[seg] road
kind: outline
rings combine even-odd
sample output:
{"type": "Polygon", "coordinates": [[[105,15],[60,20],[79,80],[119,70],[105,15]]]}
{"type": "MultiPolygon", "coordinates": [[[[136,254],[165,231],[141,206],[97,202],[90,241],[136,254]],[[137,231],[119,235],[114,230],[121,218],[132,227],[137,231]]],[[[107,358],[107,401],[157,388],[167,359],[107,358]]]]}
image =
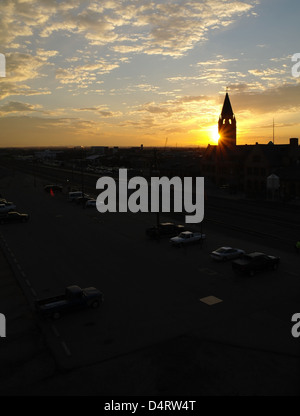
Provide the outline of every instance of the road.
{"type": "Polygon", "coordinates": [[[27,224],[1,225],[1,231],[35,292],[39,298],[51,296],[63,290],[67,285],[77,284],[83,287],[94,286],[103,291],[105,299],[103,306],[99,309],[76,312],[55,322],[39,320],[51,350],[62,368],[74,370],[113,359],[190,334],[199,339],[234,345],[241,348],[258,350],[284,357],[293,357],[298,364],[299,354],[299,344],[291,335],[291,316],[298,311],[300,287],[299,259],[295,254],[279,249],[270,248],[267,243],[255,243],[246,235],[242,237],[206,224],[207,240],[202,249],[197,245],[181,249],[170,247],[168,240],[150,241],[145,238],[145,228],[156,222],[153,214],[100,214],[95,210],[84,209],[68,202],[66,193],[58,194],[52,197],[42,190],[47,181],[23,173],[6,171],[1,180],[1,193],[16,203],[19,210],[30,214],[31,218],[27,224]],[[248,251],[258,250],[281,256],[281,270],[249,278],[236,278],[229,264],[217,264],[210,261],[209,252],[222,245],[238,246],[248,251]],[[223,301],[210,307],[200,300],[208,296],[214,296],[223,301]]]}
{"type": "MultiPolygon", "coordinates": [[[[298,239],[300,234],[299,204],[291,204],[275,201],[260,201],[239,199],[233,195],[224,194],[225,198],[210,194],[209,189],[206,193],[204,223],[217,224],[217,227],[225,227],[237,230],[245,231],[249,231],[259,237],[271,239],[273,244],[279,247],[283,245],[290,251],[295,243],[298,239]]],[[[34,173],[34,177],[42,177],[56,183],[61,183],[65,188],[70,187],[75,187],[80,190],[84,189],[85,192],[95,192],[95,184],[98,178],[98,175],[85,172],[71,171],[65,169],[37,164],[38,165],[31,164],[27,162],[15,162],[14,169],[19,169],[29,173],[34,173]]]]}

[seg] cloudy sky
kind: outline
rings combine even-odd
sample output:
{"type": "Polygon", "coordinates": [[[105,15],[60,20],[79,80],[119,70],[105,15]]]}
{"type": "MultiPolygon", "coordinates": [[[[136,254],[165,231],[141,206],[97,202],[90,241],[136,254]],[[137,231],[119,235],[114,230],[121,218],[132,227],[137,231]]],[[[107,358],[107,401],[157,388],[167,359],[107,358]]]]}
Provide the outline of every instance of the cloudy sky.
{"type": "Polygon", "coordinates": [[[217,123],[227,86],[237,120],[238,144],[258,142],[265,143],[272,139],[272,123],[275,118],[275,140],[279,143],[287,143],[290,137],[300,137],[300,79],[292,76],[292,56],[300,51],[299,34],[300,0],[151,0],[98,0],[1,0],[0,21],[0,51],[6,57],[6,77],[0,77],[0,146],[100,145],[117,146],[136,145],[153,146],[175,145],[182,146],[215,144],[217,123]]]}

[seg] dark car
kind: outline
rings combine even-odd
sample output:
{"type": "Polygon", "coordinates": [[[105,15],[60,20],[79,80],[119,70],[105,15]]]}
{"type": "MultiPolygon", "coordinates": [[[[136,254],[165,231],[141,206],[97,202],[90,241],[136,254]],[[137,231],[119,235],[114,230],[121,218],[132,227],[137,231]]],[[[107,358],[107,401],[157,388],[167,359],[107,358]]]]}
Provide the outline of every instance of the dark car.
{"type": "Polygon", "coordinates": [[[76,285],[72,285],[67,287],[64,294],[61,294],[56,296],[35,301],[35,305],[36,309],[42,316],[47,317],[51,317],[57,319],[62,315],[66,313],[71,311],[89,307],[93,309],[97,307],[103,302],[104,298],[102,293],[97,289],[93,287],[90,287],[83,289],[76,285]]]}
{"type": "Polygon", "coordinates": [[[85,207],[86,202],[92,199],[90,196],[82,196],[84,197],[80,197],[75,199],[75,203],[78,205],[84,205],[85,207]]]}
{"type": "Polygon", "coordinates": [[[44,188],[45,191],[49,193],[51,192],[51,189],[53,193],[57,192],[62,192],[63,188],[63,187],[59,185],[54,184],[50,185],[52,184],[48,185],[47,184],[44,188]]]}
{"type": "Polygon", "coordinates": [[[154,226],[146,230],[146,234],[149,238],[156,239],[166,236],[166,237],[175,236],[184,231],[185,231],[185,229],[184,225],[177,224],[169,222],[165,223],[161,223],[157,226],[154,226]]]}
{"type": "Polygon", "coordinates": [[[248,274],[252,276],[256,273],[261,271],[268,270],[276,270],[278,267],[280,261],[280,257],[273,256],[258,252],[254,252],[252,253],[246,254],[240,259],[232,261],[232,267],[235,273],[248,274]]]}
{"type": "Polygon", "coordinates": [[[221,247],[216,250],[210,253],[210,256],[213,260],[218,261],[224,261],[236,259],[242,257],[245,253],[245,251],[238,248],[226,247],[221,247]]]}
{"type": "Polygon", "coordinates": [[[27,214],[12,211],[0,216],[0,223],[2,224],[6,223],[21,222],[27,222],[29,219],[29,215],[27,214]]]}

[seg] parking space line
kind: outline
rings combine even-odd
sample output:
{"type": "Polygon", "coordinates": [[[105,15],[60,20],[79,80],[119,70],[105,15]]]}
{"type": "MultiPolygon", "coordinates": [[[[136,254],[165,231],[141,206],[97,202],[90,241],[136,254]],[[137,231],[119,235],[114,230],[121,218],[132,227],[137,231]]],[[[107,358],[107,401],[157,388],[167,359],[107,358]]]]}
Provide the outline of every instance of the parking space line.
{"type": "Polygon", "coordinates": [[[200,301],[210,306],[212,306],[219,303],[223,302],[222,300],[214,296],[206,296],[208,297],[201,298],[200,301]]]}
{"type": "Polygon", "coordinates": [[[61,344],[67,356],[71,356],[71,353],[69,349],[64,341],[62,341],[61,344]]]}
{"type": "Polygon", "coordinates": [[[36,296],[37,298],[37,295],[34,289],[31,287],[31,292],[35,298],[36,296]]]}
{"type": "Polygon", "coordinates": [[[53,332],[57,338],[61,336],[60,335],[56,327],[54,326],[56,325],[51,324],[51,328],[53,332]]]}

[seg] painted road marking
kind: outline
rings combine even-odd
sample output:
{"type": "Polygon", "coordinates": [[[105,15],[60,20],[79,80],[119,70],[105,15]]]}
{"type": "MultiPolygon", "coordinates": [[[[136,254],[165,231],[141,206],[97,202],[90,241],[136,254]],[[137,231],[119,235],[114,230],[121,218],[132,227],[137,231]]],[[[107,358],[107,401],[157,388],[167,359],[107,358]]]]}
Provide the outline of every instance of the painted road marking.
{"type": "Polygon", "coordinates": [[[69,349],[64,341],[62,341],[61,344],[67,356],[71,356],[71,353],[69,349]]]}
{"type": "Polygon", "coordinates": [[[60,335],[56,327],[52,324],[51,325],[52,331],[53,331],[56,337],[60,337],[60,335]]]}
{"type": "Polygon", "coordinates": [[[36,296],[37,298],[37,295],[34,289],[31,287],[31,292],[35,298],[36,296]]]}
{"type": "Polygon", "coordinates": [[[223,302],[222,300],[214,296],[206,296],[208,297],[201,298],[200,301],[210,306],[223,302]]]}

